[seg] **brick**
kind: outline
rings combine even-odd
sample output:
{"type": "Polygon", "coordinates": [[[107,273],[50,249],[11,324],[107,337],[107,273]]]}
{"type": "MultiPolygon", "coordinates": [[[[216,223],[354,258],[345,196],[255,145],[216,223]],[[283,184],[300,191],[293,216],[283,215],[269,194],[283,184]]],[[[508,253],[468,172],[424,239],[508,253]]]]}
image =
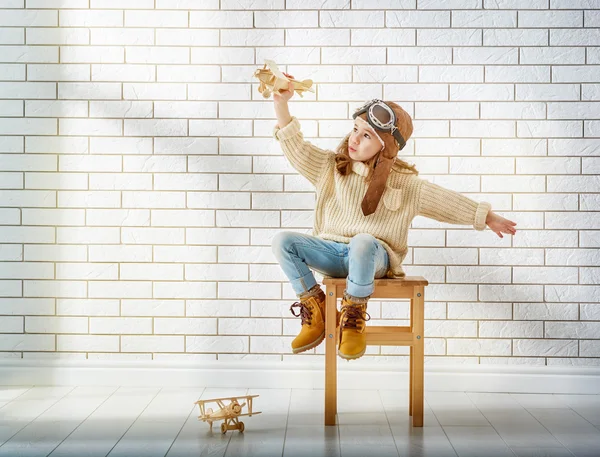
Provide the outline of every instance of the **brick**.
{"type": "Polygon", "coordinates": [[[52,99],[56,98],[56,84],[48,82],[0,82],[0,98],[9,99],[36,99],[34,98],[43,99],[52,99]]]}
{"type": "Polygon", "coordinates": [[[58,15],[57,11],[49,10],[3,10],[0,19],[0,26],[7,26],[12,27],[21,26],[30,27],[53,26],[58,26],[58,15]]]}
{"type": "Polygon", "coordinates": [[[61,45],[86,45],[90,43],[90,34],[88,29],[78,28],[28,28],[26,36],[27,40],[27,44],[50,45],[48,44],[61,45]]]}
{"type": "Polygon", "coordinates": [[[127,82],[131,81],[136,82],[155,81],[155,69],[154,65],[131,64],[93,64],[91,67],[91,81],[98,81],[127,82]]]}
{"type": "Polygon", "coordinates": [[[61,10],[59,13],[61,27],[123,27],[123,12],[118,10],[108,10],[104,11],[94,10],[61,10]]]}
{"type": "Polygon", "coordinates": [[[127,28],[122,28],[124,29],[112,28],[95,28],[91,29],[91,45],[154,45],[154,32],[152,29],[140,28],[127,28]]]}
{"type": "Polygon", "coordinates": [[[27,68],[27,77],[29,81],[88,81],[90,78],[90,65],[86,64],[29,64],[27,68]]]}
{"type": "Polygon", "coordinates": [[[123,47],[113,46],[79,46],[75,47],[71,46],[61,46],[61,63],[123,63],[124,61],[125,51],[123,47]]]}
{"type": "Polygon", "coordinates": [[[59,135],[78,135],[101,136],[108,136],[121,135],[123,131],[122,121],[117,119],[59,119],[59,135]]]}
{"type": "Polygon", "coordinates": [[[37,135],[57,135],[57,123],[56,119],[28,118],[0,118],[0,135],[5,134],[37,135]]]}

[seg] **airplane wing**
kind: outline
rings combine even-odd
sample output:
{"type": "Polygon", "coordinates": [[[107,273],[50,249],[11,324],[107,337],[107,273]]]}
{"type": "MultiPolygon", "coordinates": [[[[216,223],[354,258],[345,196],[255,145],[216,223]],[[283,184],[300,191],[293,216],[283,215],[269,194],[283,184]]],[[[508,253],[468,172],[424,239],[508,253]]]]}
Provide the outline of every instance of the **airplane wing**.
{"type": "Polygon", "coordinates": [[[258,395],[240,395],[242,396],[237,396],[225,397],[210,399],[199,400],[194,403],[205,402],[214,402],[218,400],[222,401],[225,400],[232,400],[249,399],[254,398],[260,396],[258,395]]]}
{"type": "Polygon", "coordinates": [[[256,415],[261,413],[260,411],[258,412],[246,413],[238,415],[237,417],[247,416],[251,416],[256,415]]]}

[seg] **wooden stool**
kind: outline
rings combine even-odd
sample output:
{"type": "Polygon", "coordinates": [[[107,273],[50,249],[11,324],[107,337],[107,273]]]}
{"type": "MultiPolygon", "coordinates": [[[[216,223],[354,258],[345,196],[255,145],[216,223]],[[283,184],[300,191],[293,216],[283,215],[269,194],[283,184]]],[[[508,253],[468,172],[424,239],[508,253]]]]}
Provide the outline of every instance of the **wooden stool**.
{"type": "MultiPolygon", "coordinates": [[[[419,276],[406,277],[399,279],[376,279],[374,291],[370,298],[409,298],[411,303],[410,308],[410,326],[367,326],[365,330],[367,334],[367,345],[410,346],[409,401],[409,414],[412,418],[412,426],[417,427],[423,427],[424,361],[424,288],[428,285],[428,281],[419,276]]],[[[325,382],[325,425],[335,425],[337,410],[337,351],[339,335],[336,326],[337,299],[342,298],[346,285],[346,278],[336,278],[324,276],[323,283],[325,287],[326,299],[326,315],[325,382]]]]}

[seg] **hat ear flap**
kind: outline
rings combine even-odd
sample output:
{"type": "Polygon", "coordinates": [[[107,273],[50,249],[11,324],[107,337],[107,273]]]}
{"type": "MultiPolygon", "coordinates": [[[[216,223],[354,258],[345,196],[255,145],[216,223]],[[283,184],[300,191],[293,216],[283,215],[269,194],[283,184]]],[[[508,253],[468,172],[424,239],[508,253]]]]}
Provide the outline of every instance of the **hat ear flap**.
{"type": "Polygon", "coordinates": [[[399,149],[398,145],[394,137],[390,134],[381,135],[385,144],[385,147],[381,153],[386,158],[392,159],[396,157],[398,153],[399,149]]]}
{"type": "Polygon", "coordinates": [[[375,169],[380,162],[382,157],[383,149],[381,151],[377,153],[377,157],[375,162],[373,166],[373,169],[375,169]]]}

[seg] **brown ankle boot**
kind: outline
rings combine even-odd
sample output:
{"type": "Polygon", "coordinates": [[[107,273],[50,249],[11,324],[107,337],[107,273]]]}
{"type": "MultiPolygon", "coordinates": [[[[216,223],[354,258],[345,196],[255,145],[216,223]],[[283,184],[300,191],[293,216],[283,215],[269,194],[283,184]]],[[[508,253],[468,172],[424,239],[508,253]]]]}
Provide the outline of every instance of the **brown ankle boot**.
{"type": "Polygon", "coordinates": [[[324,340],[325,334],[325,294],[317,284],[317,293],[309,296],[303,295],[299,297],[299,301],[291,305],[290,310],[293,315],[297,317],[301,317],[301,330],[297,337],[292,341],[292,350],[294,354],[300,353],[318,346],[324,340]],[[294,312],[293,308],[299,308],[298,315],[294,312]]]}
{"type": "Polygon", "coordinates": [[[370,320],[370,315],[366,312],[368,297],[354,301],[351,297],[344,294],[340,315],[340,319],[339,323],[341,332],[338,350],[338,355],[343,358],[348,360],[360,358],[366,352],[366,332],[365,334],[366,321],[370,320]]]}

